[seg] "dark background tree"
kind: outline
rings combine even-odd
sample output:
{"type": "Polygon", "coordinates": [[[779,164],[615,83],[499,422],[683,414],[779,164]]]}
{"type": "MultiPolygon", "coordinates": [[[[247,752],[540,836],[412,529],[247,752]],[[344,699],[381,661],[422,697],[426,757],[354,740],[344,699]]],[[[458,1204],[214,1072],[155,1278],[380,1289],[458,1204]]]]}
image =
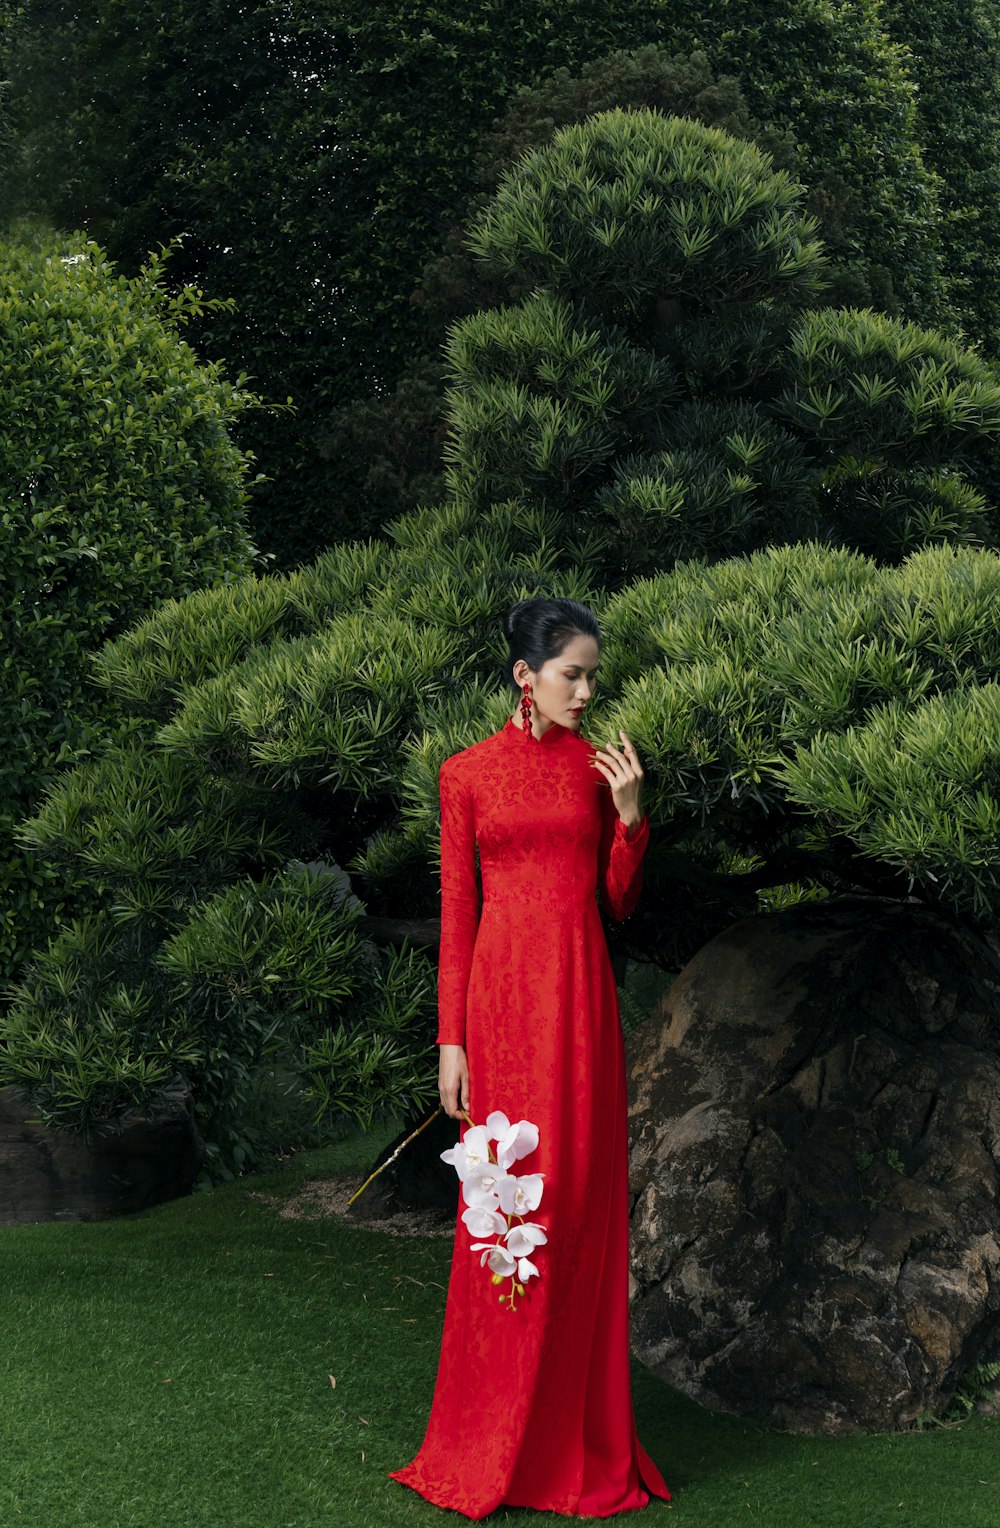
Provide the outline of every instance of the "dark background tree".
{"type": "MultiPolygon", "coordinates": [[[[608,7],[490,3],[472,10],[453,1],[415,12],[401,5],[298,0],[285,7],[178,0],[104,0],[83,15],[66,0],[29,0],[8,58],[21,151],[7,183],[8,203],[93,232],[126,271],[137,269],[149,249],[184,233],[173,278],[238,302],[236,311],[207,313],[191,336],[202,352],[245,370],[269,401],[294,400],[296,413],[257,414],[240,435],[275,482],[254,504],[256,541],[286,567],[343,536],[375,528],[401,508],[388,489],[401,476],[410,495],[422,493],[429,454],[426,439],[405,470],[352,466],[343,447],[370,434],[370,410],[329,424],[333,410],[393,392],[413,360],[437,348],[410,293],[481,185],[476,146],[492,132],[493,172],[517,144],[605,104],[649,104],[684,109],[667,97],[614,100],[597,80],[574,85],[583,67],[617,49],[704,50],[714,85],[688,84],[681,96],[724,124],[734,111],[749,114],[776,143],[785,143],[824,206],[824,232],[857,283],[852,297],[925,322],[949,320],[939,269],[940,229],[936,179],[923,168],[911,83],[872,3],[834,11],[818,0],[791,0],[732,9],[721,0],[663,8],[644,0],[608,7]],[[522,97],[509,124],[496,124],[515,92],[547,81],[553,102],[522,97]],[[738,80],[746,105],[726,100],[738,80]]],[[[414,388],[404,386],[403,410],[412,409],[414,388]]]]}
{"type": "Polygon", "coordinates": [[[354,178],[355,157],[327,97],[330,81],[344,76],[346,38],[319,27],[315,9],[209,0],[208,5],[114,0],[81,10],[65,0],[40,0],[27,6],[9,62],[14,80],[11,102],[21,153],[6,182],[9,209],[47,215],[58,228],[86,228],[125,272],[137,270],[149,250],[180,236],[171,279],[198,285],[212,297],[237,299],[236,310],[206,313],[190,336],[200,352],[247,371],[269,403],[295,399],[296,411],[260,412],[237,434],[267,472],[284,480],[283,493],[254,501],[254,522],[261,548],[289,564],[346,530],[330,520],[328,485],[310,439],[310,418],[325,403],[378,385],[378,354],[348,343],[353,304],[343,285],[341,229],[369,213],[354,178]]]}
{"type": "Polygon", "coordinates": [[[987,355],[1000,359],[1000,16],[988,0],[888,0],[882,9],[891,36],[908,50],[907,68],[918,87],[917,104],[918,132],[925,162],[940,179],[940,205],[944,214],[941,241],[946,286],[971,340],[979,341],[987,355]]]}

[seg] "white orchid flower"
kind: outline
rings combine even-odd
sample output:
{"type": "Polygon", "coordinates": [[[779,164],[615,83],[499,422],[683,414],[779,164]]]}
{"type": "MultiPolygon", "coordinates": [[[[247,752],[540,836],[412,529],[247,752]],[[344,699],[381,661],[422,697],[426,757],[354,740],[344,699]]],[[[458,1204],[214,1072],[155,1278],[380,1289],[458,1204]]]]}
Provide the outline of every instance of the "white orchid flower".
{"type": "Polygon", "coordinates": [[[472,1236],[481,1237],[502,1234],[507,1228],[504,1216],[488,1208],[470,1207],[463,1212],[461,1218],[472,1236]]]}
{"type": "Polygon", "coordinates": [[[499,1210],[499,1200],[496,1193],[483,1185],[483,1181],[475,1177],[469,1177],[462,1183],[462,1194],[465,1204],[471,1208],[493,1211],[499,1210]]]}
{"type": "Polygon", "coordinates": [[[516,1267],[516,1260],[505,1248],[496,1244],[477,1242],[472,1245],[472,1250],[477,1251],[482,1250],[483,1254],[480,1260],[481,1266],[488,1263],[491,1271],[504,1277],[512,1277],[516,1267]]]}
{"type": "Polygon", "coordinates": [[[526,1156],[538,1146],[539,1133],[537,1126],[526,1120],[521,1120],[510,1126],[497,1143],[497,1163],[504,1168],[508,1168],[513,1162],[526,1156]]]}
{"type": "Polygon", "coordinates": [[[504,1111],[494,1110],[487,1117],[485,1127],[490,1140],[497,1141],[510,1130],[510,1122],[504,1111]]]}
{"type": "Polygon", "coordinates": [[[500,1184],[507,1181],[507,1175],[492,1162],[479,1167],[467,1175],[463,1182],[463,1196],[467,1205],[495,1210],[499,1208],[498,1190],[500,1184]]]}
{"type": "Polygon", "coordinates": [[[498,1181],[496,1191],[500,1207],[507,1215],[514,1214],[522,1217],[535,1210],[539,1205],[542,1195],[544,1173],[520,1175],[507,1174],[498,1181]]]}
{"type": "Polygon", "coordinates": [[[525,1281],[539,1276],[539,1270],[529,1255],[548,1240],[544,1226],[524,1218],[536,1209],[542,1197],[544,1172],[535,1172],[520,1176],[509,1171],[511,1164],[529,1155],[539,1144],[538,1126],[524,1119],[511,1123],[505,1111],[495,1110],[488,1115],[485,1126],[470,1125],[456,1146],[440,1153],[441,1159],[456,1168],[466,1205],[461,1217],[471,1236],[497,1239],[473,1241],[472,1250],[482,1253],[480,1264],[490,1269],[494,1286],[511,1279],[509,1293],[498,1296],[511,1310],[515,1309],[515,1294],[523,1297],[525,1281]],[[491,1160],[491,1142],[495,1144],[495,1160],[491,1160]],[[510,1225],[515,1218],[522,1223],[510,1225]]]}
{"type": "Polygon", "coordinates": [[[533,1252],[534,1248],[547,1242],[547,1235],[544,1227],[536,1223],[527,1222],[510,1228],[505,1237],[507,1248],[516,1257],[528,1256],[533,1252]]]}
{"type": "Polygon", "coordinates": [[[440,1153],[441,1159],[454,1166],[461,1181],[465,1181],[468,1175],[481,1165],[490,1165],[489,1147],[486,1126],[475,1126],[468,1129],[463,1137],[456,1146],[440,1153]]]}

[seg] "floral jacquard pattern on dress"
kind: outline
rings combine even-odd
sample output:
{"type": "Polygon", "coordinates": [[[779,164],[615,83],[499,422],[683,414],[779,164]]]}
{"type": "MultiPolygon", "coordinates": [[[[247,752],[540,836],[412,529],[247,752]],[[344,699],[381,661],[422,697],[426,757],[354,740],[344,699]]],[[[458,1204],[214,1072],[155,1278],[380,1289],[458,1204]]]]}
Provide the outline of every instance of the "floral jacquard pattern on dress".
{"type": "Polygon", "coordinates": [[[545,1174],[545,1269],[513,1311],[500,1305],[458,1210],[437,1380],[425,1437],[415,1459],[390,1475],[437,1504],[478,1520],[501,1504],[604,1517],[648,1504],[650,1493],[669,1499],[668,1487],[636,1436],[629,1375],[627,1146],[624,1053],[617,994],[599,908],[618,921],[633,912],[642,887],[642,862],[649,836],[648,816],[629,832],[617,815],[609,783],[590,761],[596,749],[583,735],[554,723],[538,740],[508,721],[499,732],[446,760],[440,770],[442,895],[438,1041],[465,1045],[470,1073],[470,1115],[480,1122],[494,1109],[539,1125],[539,1145],[520,1167],[545,1174]]]}

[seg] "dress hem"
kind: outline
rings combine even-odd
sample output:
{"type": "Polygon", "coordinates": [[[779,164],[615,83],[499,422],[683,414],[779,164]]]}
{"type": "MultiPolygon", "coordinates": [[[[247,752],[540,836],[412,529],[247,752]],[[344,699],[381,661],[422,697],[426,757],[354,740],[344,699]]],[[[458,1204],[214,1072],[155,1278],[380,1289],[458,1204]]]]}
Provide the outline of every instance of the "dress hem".
{"type": "Polygon", "coordinates": [[[664,1495],[655,1485],[647,1485],[640,1465],[639,1472],[641,1483],[639,1494],[646,1500],[633,1500],[603,1512],[581,1512],[561,1506],[509,1500],[505,1497],[489,1506],[478,1509],[462,1506],[433,1494],[423,1485],[406,1478],[406,1469],[387,1472],[387,1477],[409,1488],[433,1505],[441,1509],[454,1511],[472,1520],[478,1521],[502,1508],[521,1508],[581,1519],[604,1519],[616,1516],[624,1512],[640,1510],[648,1506],[653,1497],[671,1502],[672,1498],[664,1483],[664,1495]]]}

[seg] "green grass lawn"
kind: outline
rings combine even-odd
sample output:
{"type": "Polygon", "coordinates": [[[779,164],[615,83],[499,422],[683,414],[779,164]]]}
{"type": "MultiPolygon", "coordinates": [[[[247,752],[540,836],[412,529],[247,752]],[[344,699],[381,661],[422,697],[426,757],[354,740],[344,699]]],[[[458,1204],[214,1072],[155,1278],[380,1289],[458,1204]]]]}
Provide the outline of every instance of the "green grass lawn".
{"type": "MultiPolygon", "coordinates": [[[[0,1227],[0,1525],[39,1528],[381,1528],[444,1522],[443,1513],[385,1475],[411,1458],[422,1438],[434,1380],[450,1249],[448,1238],[406,1238],[345,1227],[335,1219],[289,1220],[250,1193],[289,1195],[308,1180],[371,1161],[372,1141],[353,1141],[296,1157],[286,1171],[238,1182],[130,1217],[108,1222],[0,1227]]],[[[1000,1422],[976,1418],[958,1427],[905,1435],[810,1439],[780,1434],[704,1411],[636,1366],[634,1390],[640,1436],[665,1474],[675,1499],[613,1521],[729,1528],[733,1525],[1000,1528],[1000,1422]]],[[[500,1509],[488,1521],[506,1526],[558,1520],[530,1511],[500,1509]]]]}

